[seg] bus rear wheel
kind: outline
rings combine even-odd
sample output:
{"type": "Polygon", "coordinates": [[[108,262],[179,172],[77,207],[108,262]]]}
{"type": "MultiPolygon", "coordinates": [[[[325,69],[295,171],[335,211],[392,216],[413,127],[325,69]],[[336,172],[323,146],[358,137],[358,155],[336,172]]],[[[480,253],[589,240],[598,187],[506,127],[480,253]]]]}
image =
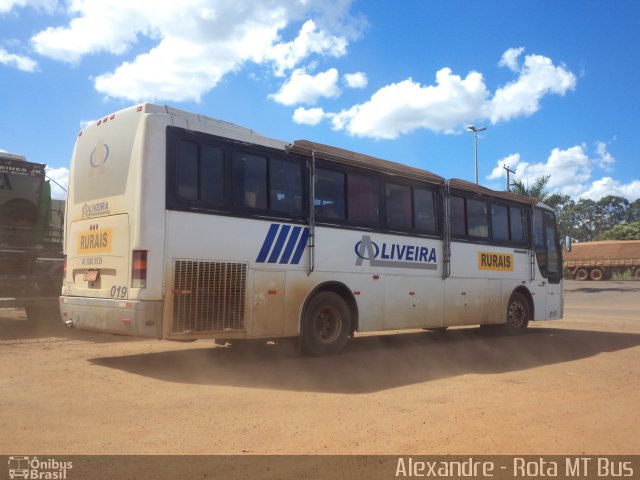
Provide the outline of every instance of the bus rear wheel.
{"type": "Polygon", "coordinates": [[[575,279],[580,281],[584,281],[589,279],[589,273],[587,269],[583,268],[579,268],[576,272],[575,275],[575,279]]]}
{"type": "Polygon", "coordinates": [[[507,311],[507,320],[504,326],[505,332],[512,335],[523,333],[526,329],[531,318],[531,312],[529,303],[524,295],[518,292],[514,292],[509,299],[507,311]]]}
{"type": "Polygon", "coordinates": [[[351,330],[351,317],[349,308],[341,296],[336,293],[328,291],[323,291],[314,295],[307,306],[303,317],[302,332],[302,349],[304,353],[319,356],[338,353],[346,346],[351,330]]]}

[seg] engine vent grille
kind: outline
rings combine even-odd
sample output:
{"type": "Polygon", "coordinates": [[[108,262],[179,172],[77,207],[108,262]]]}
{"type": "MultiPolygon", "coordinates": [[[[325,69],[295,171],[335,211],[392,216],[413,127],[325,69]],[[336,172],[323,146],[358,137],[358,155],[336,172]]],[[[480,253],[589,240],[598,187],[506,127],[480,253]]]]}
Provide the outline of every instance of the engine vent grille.
{"type": "Polygon", "coordinates": [[[244,325],[245,299],[247,270],[246,264],[238,263],[215,262],[184,260],[174,260],[173,315],[171,333],[178,334],[199,333],[243,329],[244,325]]]}

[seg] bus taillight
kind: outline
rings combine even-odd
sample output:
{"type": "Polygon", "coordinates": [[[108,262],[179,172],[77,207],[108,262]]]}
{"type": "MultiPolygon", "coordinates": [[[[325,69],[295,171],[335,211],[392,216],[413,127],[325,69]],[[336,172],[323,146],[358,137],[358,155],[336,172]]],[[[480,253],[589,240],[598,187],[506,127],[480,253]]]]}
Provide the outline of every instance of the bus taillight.
{"type": "Polygon", "coordinates": [[[147,251],[139,250],[137,251],[133,251],[132,278],[132,282],[131,284],[132,288],[146,288],[147,266],[147,251]]]}

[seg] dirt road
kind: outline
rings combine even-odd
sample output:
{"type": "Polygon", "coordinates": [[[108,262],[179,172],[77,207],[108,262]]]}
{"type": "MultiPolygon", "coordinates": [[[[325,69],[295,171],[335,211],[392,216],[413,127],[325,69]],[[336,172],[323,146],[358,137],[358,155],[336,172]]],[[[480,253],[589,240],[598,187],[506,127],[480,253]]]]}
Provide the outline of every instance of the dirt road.
{"type": "Polygon", "coordinates": [[[55,324],[36,331],[29,328],[21,311],[0,312],[0,453],[95,454],[403,454],[640,454],[640,282],[567,282],[565,320],[534,324],[527,335],[515,338],[483,334],[477,329],[453,329],[444,334],[420,332],[354,338],[343,355],[326,358],[296,357],[275,344],[249,349],[214,347],[209,340],[189,344],[136,339],[69,330],[55,324]]]}

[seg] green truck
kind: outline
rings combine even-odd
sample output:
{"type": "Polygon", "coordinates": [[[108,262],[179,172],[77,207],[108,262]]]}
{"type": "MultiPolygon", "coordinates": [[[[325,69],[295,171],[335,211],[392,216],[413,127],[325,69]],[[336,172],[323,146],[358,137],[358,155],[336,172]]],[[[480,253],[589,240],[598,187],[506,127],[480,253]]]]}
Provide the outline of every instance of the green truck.
{"type": "Polygon", "coordinates": [[[0,308],[25,308],[28,321],[53,320],[58,313],[58,299],[61,289],[64,266],[62,247],[64,201],[52,199],[50,182],[46,178],[44,164],[28,162],[23,156],[0,152],[0,308]]]}

